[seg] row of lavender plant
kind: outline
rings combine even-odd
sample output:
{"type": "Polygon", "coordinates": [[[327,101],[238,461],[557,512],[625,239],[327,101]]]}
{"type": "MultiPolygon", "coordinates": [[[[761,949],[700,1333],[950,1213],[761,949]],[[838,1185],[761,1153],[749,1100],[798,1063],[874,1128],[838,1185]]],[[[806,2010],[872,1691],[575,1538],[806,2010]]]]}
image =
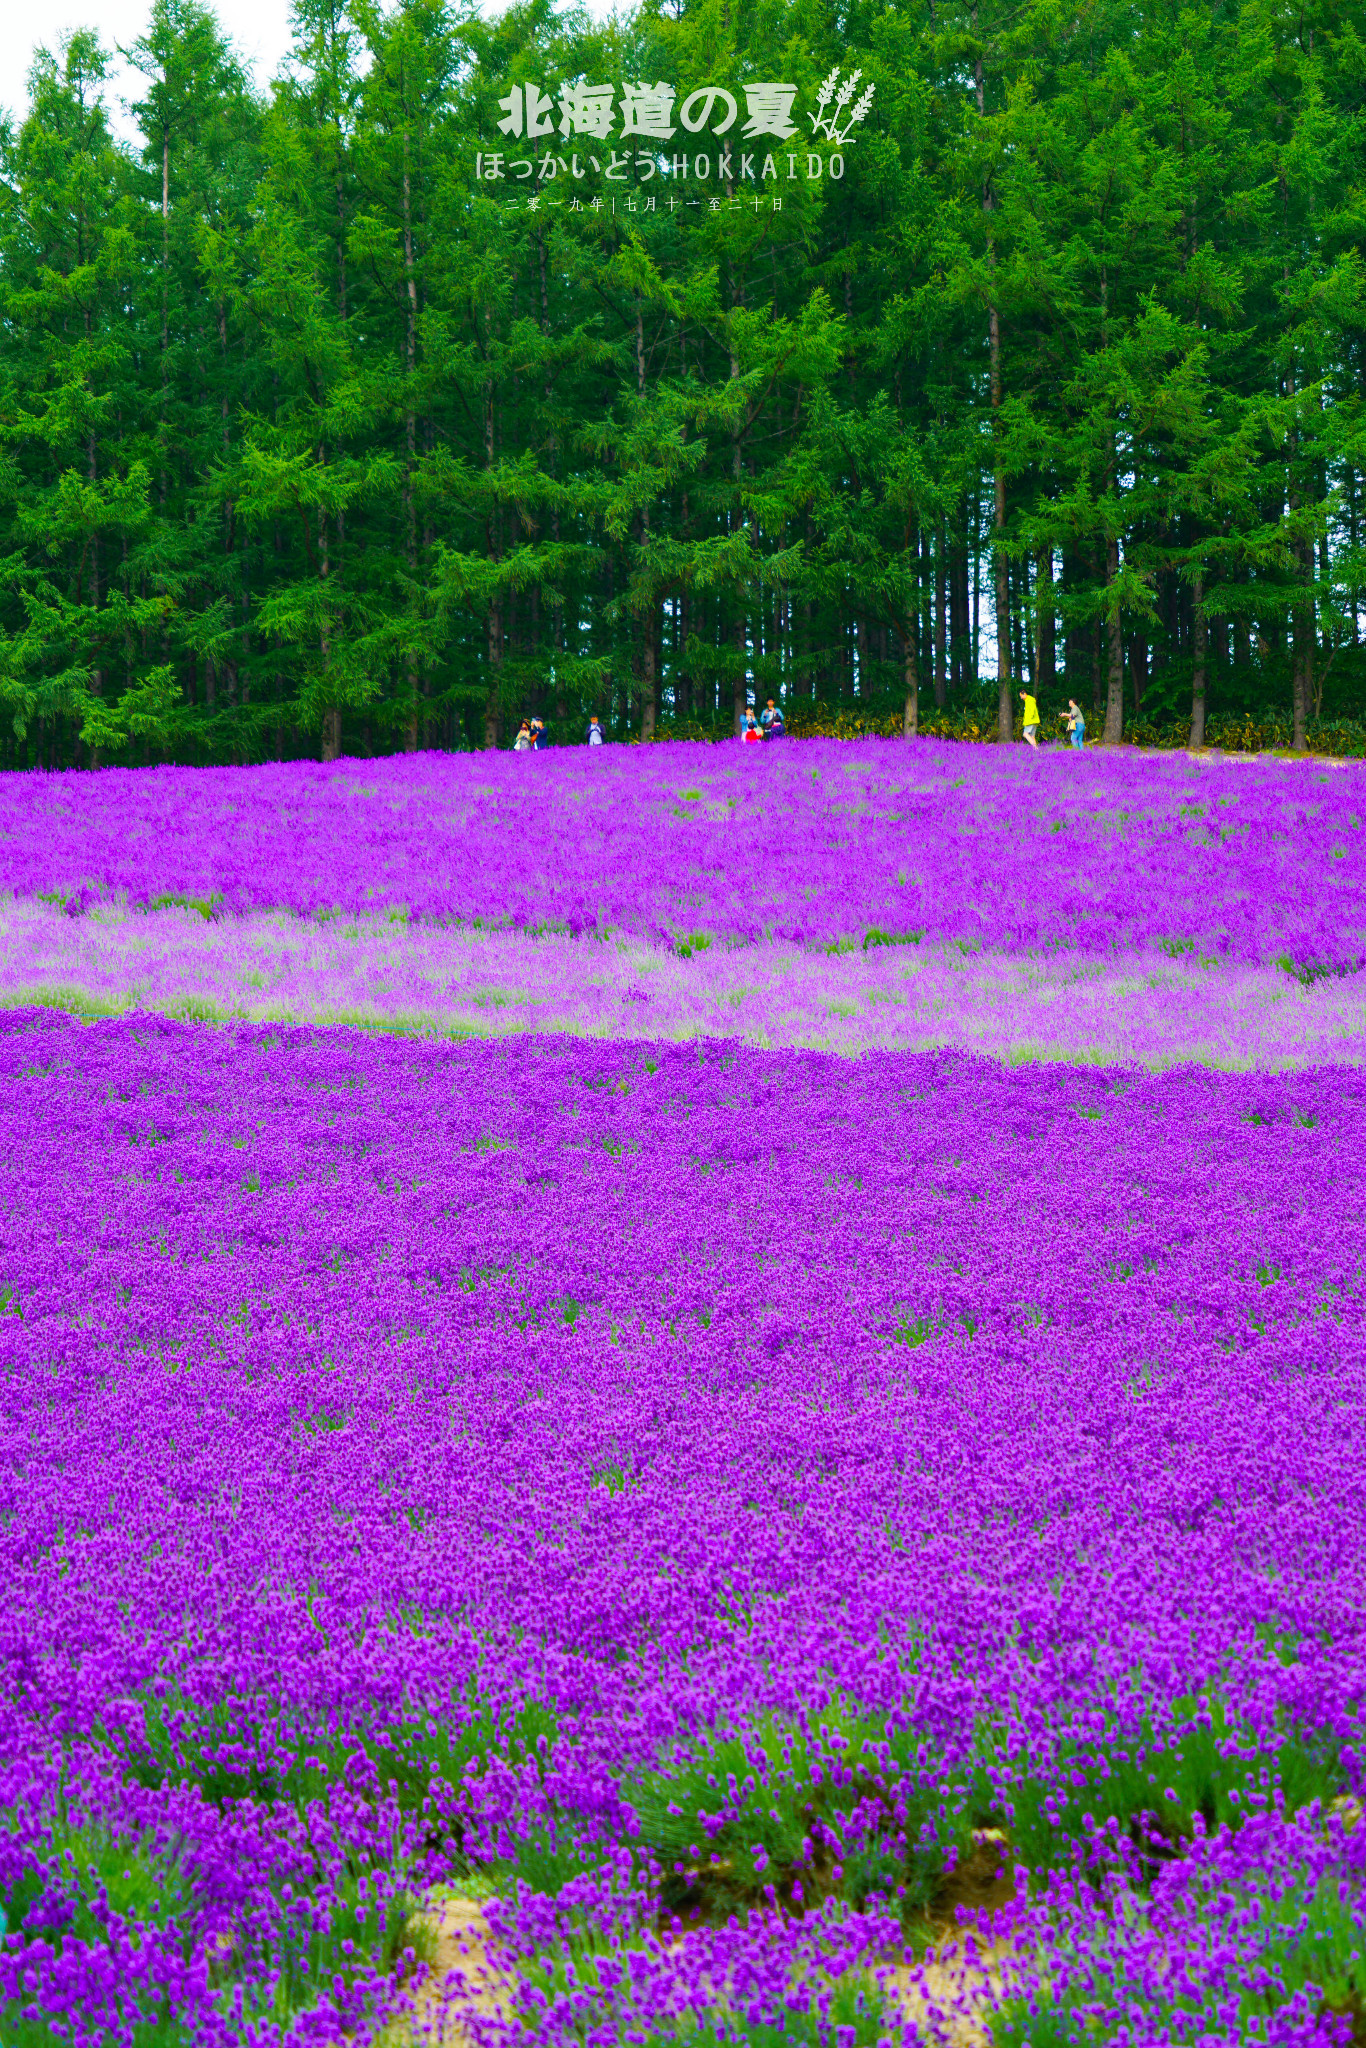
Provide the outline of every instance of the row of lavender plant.
{"type": "Polygon", "coordinates": [[[676,745],[506,757],[425,755],[378,761],[215,770],[182,769],[0,778],[0,879],[16,894],[58,900],[73,914],[99,901],[197,903],[205,912],[284,908],[301,916],[376,909],[411,918],[594,932],[611,929],[667,945],[779,939],[806,947],[918,933],[933,942],[1115,953],[1179,947],[1261,964],[1283,956],[1297,972],[1337,971],[1366,963],[1365,769],[1273,763],[1206,765],[1194,760],[957,748],[947,743],[792,742],[763,750],[676,745]]]}
{"type": "Polygon", "coordinates": [[[1021,1871],[998,2035],[1037,2044],[1088,2035],[1101,1968],[1127,1989],[1102,2026],[1119,2040],[1216,2039],[1328,2040],[1361,1981],[1357,1836],[1345,1825],[1360,1784],[1362,1378],[1366,1083],[1351,1066],[1285,1075],[1017,1070],[951,1053],[861,1059],[565,1038],[441,1044],[348,1032],[10,1014],[0,1030],[5,1185],[0,1224],[4,1777],[0,2036],[10,2048],[45,2042],[322,2042],[372,2036],[421,1985],[419,1899],[440,1879],[490,1887],[507,1978],[501,1998],[461,2014],[472,2038],[553,2043],[914,2039],[939,1991],[906,1942],[942,1915],[962,1859],[1004,1836],[1021,1871]],[[1215,1970],[1222,2034],[1193,2014],[1188,1985],[1215,1970]]]}
{"type": "Polygon", "coordinates": [[[398,923],[377,915],[315,922],[276,911],[206,921],[194,911],[169,906],[148,914],[105,908],[73,921],[46,904],[0,901],[0,1004],[57,1006],[77,1014],[118,1016],[142,1010],[206,1021],[333,1023],[453,1037],[563,1031],[601,1038],[731,1038],[769,1049],[796,1046],[850,1054],[957,1045],[1008,1060],[1111,1063],[1134,1059],[1155,1067],[1200,1060],[1227,1067],[1279,1068],[1361,1057],[1366,1049],[1366,972],[1305,980],[1279,965],[1255,966],[1184,952],[1121,956],[1015,953],[924,943],[827,951],[778,944],[680,951],[620,937],[594,943],[568,937],[398,923]]]}

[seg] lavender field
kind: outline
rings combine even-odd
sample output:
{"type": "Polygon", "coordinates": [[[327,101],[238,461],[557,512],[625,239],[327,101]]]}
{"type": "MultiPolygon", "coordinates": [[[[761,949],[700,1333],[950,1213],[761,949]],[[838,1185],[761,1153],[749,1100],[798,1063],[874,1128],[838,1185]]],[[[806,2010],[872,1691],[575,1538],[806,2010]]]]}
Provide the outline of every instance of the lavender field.
{"type": "Polygon", "coordinates": [[[370,911],[403,920],[586,934],[622,933],[657,943],[782,941],[808,947],[863,945],[870,937],[1106,955],[1163,948],[1259,964],[1283,956],[1301,971],[1366,966],[1366,839],[1361,824],[1365,768],[1318,761],[1205,762],[1189,757],[1038,755],[969,747],[814,741],[747,751],[696,744],[520,755],[426,755],[334,764],[0,776],[0,873],[9,892],[78,914],[102,903],[197,906],[203,913],[282,909],[306,918],[370,911]]]}
{"type": "Polygon", "coordinates": [[[3,1631],[0,2042],[598,2048],[1332,2042],[1358,2039],[1362,2012],[1366,1104],[1362,772],[790,743],[784,751],[669,747],[593,756],[340,763],[335,770],[165,772],[0,781],[0,1018],[3,1631]]]}

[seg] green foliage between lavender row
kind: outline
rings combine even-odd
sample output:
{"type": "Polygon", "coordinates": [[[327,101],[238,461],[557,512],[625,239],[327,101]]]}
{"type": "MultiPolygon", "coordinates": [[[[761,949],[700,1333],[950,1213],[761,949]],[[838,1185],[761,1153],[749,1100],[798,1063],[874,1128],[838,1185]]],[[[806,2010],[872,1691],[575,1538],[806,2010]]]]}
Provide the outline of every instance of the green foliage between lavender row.
{"type": "MultiPolygon", "coordinates": [[[[226,1939],[212,1968],[224,2011],[262,2030],[287,2036],[297,2015],[334,1987],[366,1970],[409,1974],[430,1957],[430,1938],[411,1897],[351,1863],[326,1877],[332,1893],[326,1910],[294,1925],[281,1914],[286,1931],[257,1941],[248,1951],[226,1939]]],[[[186,1963],[191,1959],[196,1904],[194,1884],[176,1840],[167,1840],[163,1830],[130,1837],[58,1810],[48,1820],[44,1855],[7,1889],[4,1905],[8,1927],[26,1938],[87,1944],[97,1952],[109,1941],[111,1929],[182,1934],[186,1963]]],[[[53,2038],[52,2017],[19,1998],[0,2005],[4,2041],[13,2048],[48,2048],[53,2038]]],[[[127,2037],[135,2048],[181,2048],[186,2036],[179,2018],[143,2003],[127,2037]]]]}
{"type": "MultiPolygon", "coordinates": [[[[890,1906],[913,1936],[942,1924],[955,1899],[954,1878],[982,1828],[1002,1831],[1014,1859],[1038,1872],[1068,1866],[1080,1842],[1112,1820],[1154,1872],[1202,1827],[1232,1826],[1272,1799],[1291,1812],[1338,1796],[1344,1780],[1334,1745],[1289,1729],[1260,1742],[1216,1695],[1179,1702],[1169,1722],[1057,1740],[1046,1754],[1018,1750],[1003,1726],[982,1725],[967,1759],[938,1765],[905,1717],[857,1709],[835,1699],[800,1723],[766,1716],[742,1734],[702,1733],[655,1769],[628,1775],[620,1790],[636,1821],[629,1862],[661,1915],[722,1921],[771,1901],[798,1913],[829,1900],[890,1906]]],[[[463,1719],[419,1720],[377,1736],[346,1728],[291,1732],[285,1712],[266,1724],[247,1706],[198,1713],[179,1700],[148,1699],[141,1734],[109,1737],[129,1776],[147,1785],[190,1784],[226,1813],[243,1800],[301,1816],[355,1776],[358,1754],[403,1815],[426,1822],[411,1841],[496,1887],[552,1894],[619,1857],[619,1847],[573,1813],[553,1811],[521,1832],[501,1861],[470,1863],[449,1791],[493,1762],[544,1768],[553,1756],[559,1717],[531,1702],[512,1715],[491,1709],[472,1688],[463,1719]],[[270,1765],[244,1762],[254,1748],[270,1765]]],[[[46,1865],[10,1886],[3,1902],[11,1926],[43,1939],[45,1926],[95,1938],[110,1915],[172,1927],[191,1904],[174,1841],[117,1839],[59,1813],[52,1817],[46,1865]]],[[[280,2027],[337,1977],[393,1963],[423,1939],[411,1916],[419,1880],[398,1867],[380,1897],[367,1870],[347,1865],[323,1922],[259,1956],[225,1952],[221,1964],[224,2006],[270,1977],[270,1995],[255,2017],[280,2027]]],[[[592,1982],[596,1938],[570,1912],[570,1946],[518,1965],[524,1981],[552,1994],[568,1955],[592,1982]]],[[[875,1983],[861,1979],[839,1986],[840,2023],[873,2041],[881,2002],[875,1983]]],[[[1019,2011],[1006,2038],[1044,2045],[1065,2017],[1019,2011]]],[[[1334,1950],[1337,1993],[1352,1996],[1358,1959],[1334,1950]]],[[[25,2048],[39,2038],[17,2012],[4,2015],[5,2035],[25,2048]]],[[[1324,1955],[1343,1936],[1322,1895],[1324,1955]]],[[[162,2048],[156,2027],[138,2034],[139,2048],[162,2048]]],[[[727,2022],[720,2008],[704,2024],[727,2022]]]]}
{"type": "MultiPolygon", "coordinates": [[[[837,1700],[799,1722],[766,1715],[743,1733],[702,1732],[655,1768],[626,1774],[619,1791],[636,1818],[635,1856],[659,1880],[661,1908],[724,1918],[773,1892],[789,1905],[837,1896],[859,1905],[880,1897],[914,1923],[929,1913],[976,1829],[1003,1829],[1018,1862],[1040,1871],[1064,1864],[1091,1824],[1109,1820],[1147,1840],[1155,1859],[1180,1847],[1196,1827],[1234,1826],[1272,1796],[1292,1811],[1339,1796],[1345,1780],[1335,1743],[1288,1727],[1264,1738],[1246,1729],[1221,1695],[1210,1693],[1179,1701],[1161,1726],[1146,1714],[1124,1732],[1118,1722],[1084,1740],[1063,1731],[1043,1749],[1022,1750],[1003,1723],[981,1725],[965,1760],[938,1761],[905,1716],[857,1709],[837,1700]]],[[[266,1722],[244,1705],[205,1712],[148,1698],[140,1734],[109,1737],[130,1778],[147,1785],[192,1784],[224,1811],[245,1799],[303,1813],[366,1758],[368,1780],[393,1798],[400,1813],[429,1816],[429,1846],[444,1842],[459,1866],[470,1867],[462,1824],[442,1794],[497,1761],[545,1770],[561,1733],[556,1713],[531,1701],[509,1714],[485,1706],[471,1690],[468,1719],[420,1719],[379,1734],[355,1728],[298,1731],[283,1710],[266,1722]],[[253,1765],[251,1750],[272,1761],[253,1765]]],[[[597,1836],[569,1811],[554,1811],[517,1841],[510,1858],[483,1867],[496,1881],[553,1893],[601,1859],[597,1836]]],[[[6,1910],[22,1919],[23,1900],[11,1895],[6,1910]]]]}

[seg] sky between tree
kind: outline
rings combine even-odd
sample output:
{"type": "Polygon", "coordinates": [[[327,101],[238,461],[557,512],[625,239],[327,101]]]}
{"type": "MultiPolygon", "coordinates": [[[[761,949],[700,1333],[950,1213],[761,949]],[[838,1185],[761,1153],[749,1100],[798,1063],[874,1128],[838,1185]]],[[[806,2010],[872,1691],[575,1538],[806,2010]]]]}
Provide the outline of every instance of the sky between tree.
{"type": "MultiPolygon", "coordinates": [[[[18,5],[0,11],[0,109],[20,117],[29,104],[27,81],[37,41],[55,48],[72,29],[87,28],[95,32],[105,47],[129,46],[145,31],[147,12],[146,0],[62,0],[50,15],[45,9],[40,27],[32,10],[18,5]]],[[[291,45],[289,0],[223,0],[214,12],[260,89],[265,89],[291,45]]],[[[120,66],[110,79],[107,96],[114,133],[129,137],[136,131],[119,104],[134,91],[128,66],[120,66]]],[[[587,13],[603,18],[611,9],[601,0],[588,0],[587,13]]],[[[485,4],[479,10],[490,16],[502,12],[502,7],[485,4]]]]}

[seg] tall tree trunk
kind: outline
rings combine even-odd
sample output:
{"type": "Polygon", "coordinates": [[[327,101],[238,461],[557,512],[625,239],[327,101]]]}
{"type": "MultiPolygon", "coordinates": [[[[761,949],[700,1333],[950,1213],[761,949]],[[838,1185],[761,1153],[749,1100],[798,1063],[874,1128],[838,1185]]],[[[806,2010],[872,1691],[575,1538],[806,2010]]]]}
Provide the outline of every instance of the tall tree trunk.
{"type": "MultiPolygon", "coordinates": [[[[1289,609],[1289,630],[1291,643],[1293,747],[1296,752],[1306,751],[1309,696],[1312,685],[1314,614],[1310,611],[1306,628],[1305,608],[1297,591],[1292,591],[1289,609]]],[[[1299,442],[1297,417],[1293,416],[1287,450],[1285,507],[1292,521],[1302,505],[1296,468],[1299,442]]],[[[1313,541],[1296,536],[1291,550],[1301,584],[1312,580],[1313,541]]],[[[1286,379],[1287,397],[1294,399],[1298,391],[1297,362],[1292,351],[1286,379]]],[[[1282,204],[1282,224],[1284,233],[1288,219],[1288,183],[1283,172],[1279,181],[1282,204]]],[[[1289,271],[1287,262],[1283,263],[1283,285],[1288,287],[1289,271]]]]}
{"type": "Polygon", "coordinates": [[[747,703],[747,619],[742,611],[735,621],[734,636],[736,655],[736,672],[734,681],[732,710],[734,731],[738,735],[744,726],[747,703]]]}
{"type": "MultiPolygon", "coordinates": [[[[220,403],[220,438],[225,468],[230,448],[230,416],[227,385],[227,330],[225,301],[220,298],[217,305],[217,319],[220,348],[220,371],[223,381],[220,403]]],[[[235,522],[235,505],[229,495],[224,501],[223,522],[223,546],[225,558],[231,559],[236,549],[235,522]]],[[[233,700],[233,684],[236,678],[236,663],[226,663],[224,667],[230,705],[233,700]]],[[[234,760],[237,755],[237,735],[234,730],[232,749],[234,760]]],[[[233,720],[235,728],[239,721],[233,720]]]]}
{"type": "MultiPolygon", "coordinates": [[[[998,741],[1008,742],[1013,738],[1014,724],[1010,654],[1008,565],[1003,538],[1006,519],[1006,495],[1004,470],[997,468],[994,474],[994,517],[993,550],[998,668],[998,741]]],[[[999,350],[999,325],[994,307],[991,316],[992,399],[993,415],[999,412],[1000,399],[999,350]]]]}
{"type": "Polygon", "coordinates": [[[919,717],[919,667],[916,630],[916,620],[907,619],[903,626],[904,646],[904,678],[905,696],[903,718],[903,737],[909,739],[917,737],[919,717]]]}
{"type": "MultiPolygon", "coordinates": [[[[1107,689],[1103,741],[1106,745],[1117,745],[1122,741],[1124,664],[1121,610],[1116,592],[1113,602],[1108,602],[1105,619],[1107,646],[1107,689]]],[[[1119,549],[1117,537],[1111,536],[1106,542],[1106,579],[1108,588],[1113,590],[1117,584],[1119,573],[1119,549]]]]}
{"type": "Polygon", "coordinates": [[[162,311],[161,325],[162,377],[164,388],[165,372],[164,358],[168,347],[169,307],[169,186],[170,134],[169,125],[163,124],[162,177],[162,311]]]}
{"type": "MultiPolygon", "coordinates": [[[[1108,674],[1105,719],[1102,737],[1104,745],[1117,745],[1122,741],[1123,721],[1123,656],[1122,611],[1118,589],[1119,567],[1119,505],[1121,490],[1114,422],[1111,423],[1108,441],[1108,467],[1104,481],[1104,496],[1115,493],[1116,505],[1112,532],[1107,538],[1105,560],[1107,596],[1108,674]]],[[[1108,270],[1102,268],[1100,293],[1100,336],[1102,354],[1108,350],[1108,270]]]]}
{"type": "Polygon", "coordinates": [[[1147,663],[1148,647],[1146,629],[1140,624],[1131,632],[1129,644],[1129,663],[1132,679],[1135,716],[1136,720],[1141,714],[1142,701],[1147,687],[1148,671],[1147,663]]]}
{"type": "MultiPolygon", "coordinates": [[[[1014,737],[1014,709],[1011,691],[1009,577],[1004,542],[1006,515],[1006,480],[1000,451],[1000,413],[1002,401],[1002,376],[1000,323],[996,295],[996,263],[993,222],[996,200],[989,176],[982,186],[982,209],[986,219],[986,254],[989,294],[990,425],[993,460],[994,509],[993,554],[998,675],[998,742],[1009,743],[1014,737]]],[[[985,80],[980,52],[975,61],[975,90],[979,118],[985,116],[985,80]]],[[[975,33],[977,10],[975,4],[971,14],[975,33]]]]}
{"type": "MultiPolygon", "coordinates": [[[[406,554],[409,583],[408,606],[411,611],[419,603],[417,592],[417,550],[414,481],[416,441],[416,423],[413,396],[417,305],[411,208],[409,132],[405,126],[402,139],[402,201],[406,304],[405,363],[405,460],[403,494],[406,554]]],[[[419,680],[417,656],[410,651],[406,660],[408,699],[406,741],[409,752],[417,750],[419,738],[419,680]]]]}
{"type": "Polygon", "coordinates": [[[319,572],[322,585],[322,610],[320,626],[320,650],[324,680],[325,702],[323,716],[321,756],[324,763],[338,759],[341,746],[341,708],[326,702],[332,659],[332,622],[330,608],[330,566],[328,521],[326,513],[319,511],[319,572]]]}
{"type": "MultiPolygon", "coordinates": [[[[736,599],[739,610],[734,626],[736,657],[732,712],[733,729],[737,736],[744,727],[747,699],[746,680],[747,640],[747,622],[742,594],[737,590],[736,599]]],[[[732,531],[741,529],[744,524],[741,499],[742,457],[740,435],[737,427],[732,440],[733,507],[730,517],[732,531]]],[[[733,329],[730,338],[729,373],[731,382],[738,380],[740,373],[733,329]]],[[[741,302],[740,291],[732,270],[730,291],[732,314],[741,302]]]]}
{"type": "MultiPolygon", "coordinates": [[[[959,555],[962,609],[967,635],[959,664],[963,682],[975,689],[980,681],[980,599],[981,595],[980,522],[980,499],[975,491],[971,498],[971,542],[966,538],[967,524],[965,515],[964,526],[965,537],[959,555]],[[971,584],[971,600],[969,608],[969,580],[971,584]]],[[[966,516],[967,502],[965,498],[964,507],[966,516]]]]}
{"type": "Polygon", "coordinates": [[[1314,680],[1315,630],[1315,611],[1311,592],[1312,588],[1314,546],[1312,540],[1306,539],[1296,543],[1295,551],[1302,587],[1306,587],[1306,595],[1294,604],[1292,614],[1293,664],[1293,746],[1296,751],[1307,751],[1307,727],[1314,680]]]}
{"type": "MultiPolygon", "coordinates": [[[[1064,677],[1069,693],[1079,701],[1082,688],[1081,678],[1085,667],[1085,631],[1076,621],[1068,620],[1064,627],[1063,638],[1064,677]]],[[[1062,554],[1062,586],[1065,599],[1073,594],[1082,578],[1081,562],[1077,556],[1065,547],[1062,554]]]]}
{"type": "Polygon", "coordinates": [[[642,715],[641,736],[644,741],[651,741],[656,733],[658,718],[658,684],[656,622],[652,603],[642,619],[642,715]]]}
{"type": "Polygon", "coordinates": [[[1030,588],[1027,556],[1018,561],[1013,579],[1015,594],[1015,626],[1012,644],[1014,673],[1022,683],[1029,682],[1032,694],[1037,694],[1037,680],[1030,617],[1030,588]]]}
{"type": "Polygon", "coordinates": [[[1212,617],[1209,623],[1208,644],[1208,664],[1212,680],[1216,682],[1220,672],[1227,664],[1228,624],[1226,617],[1221,614],[1212,617]]]}
{"type": "MultiPolygon", "coordinates": [[[[559,550],[561,539],[560,509],[557,503],[552,512],[552,538],[556,553],[552,630],[555,667],[555,717],[562,729],[568,716],[563,673],[564,643],[564,617],[559,550]]],[[[534,235],[539,276],[541,333],[548,343],[550,332],[547,269],[544,236],[539,226],[534,235]]],[[[551,477],[557,476],[557,447],[552,433],[547,444],[547,464],[551,477]]],[[[548,412],[552,404],[553,386],[548,350],[544,383],[544,400],[548,412]]]]}
{"type": "MultiPolygon", "coordinates": [[[[944,569],[945,575],[943,623],[946,637],[945,690],[963,683],[969,627],[969,611],[959,573],[958,551],[945,521],[941,523],[939,539],[944,552],[944,569]]],[[[966,567],[966,542],[964,542],[964,567],[966,567]]]]}
{"type": "MultiPolygon", "coordinates": [[[[501,670],[503,655],[503,620],[501,596],[496,589],[489,603],[487,630],[488,686],[483,715],[484,746],[486,750],[494,750],[499,746],[501,715],[501,670]]],[[[484,424],[486,472],[491,476],[494,464],[495,428],[493,385],[491,381],[485,385],[484,424]]],[[[489,559],[497,565],[501,560],[501,532],[498,511],[491,503],[486,526],[486,546],[489,559]]]]}
{"type": "MultiPolygon", "coordinates": [[[[1116,512],[1115,529],[1107,538],[1105,552],[1105,577],[1107,596],[1105,617],[1108,655],[1106,708],[1102,739],[1105,745],[1120,745],[1123,732],[1123,692],[1124,674],[1122,609],[1118,589],[1120,562],[1118,534],[1118,517],[1116,512]]],[[[1105,480],[1106,496],[1112,491],[1118,496],[1120,488],[1116,450],[1112,432],[1109,451],[1109,467],[1105,480]]],[[[1102,331],[1104,335],[1108,284],[1102,281],[1102,331]]]]}
{"type": "MultiPolygon", "coordinates": [[[[691,623],[691,596],[686,589],[678,596],[676,617],[677,631],[674,692],[676,720],[681,723],[692,719],[694,715],[692,680],[689,665],[689,647],[691,623]]],[[[686,532],[687,519],[685,494],[683,524],[686,532]]]]}
{"type": "Polygon", "coordinates": [[[503,654],[503,628],[501,600],[496,597],[490,601],[487,624],[487,647],[489,683],[483,714],[484,747],[488,750],[497,750],[500,742],[501,712],[501,669],[503,654]]]}
{"type": "Polygon", "coordinates": [[[970,688],[976,681],[976,646],[978,630],[978,593],[974,567],[976,560],[975,542],[970,548],[967,523],[968,501],[965,495],[960,507],[959,536],[949,541],[950,615],[951,641],[949,667],[951,681],[960,688],[970,688]]]}
{"type": "MultiPolygon", "coordinates": [[[[94,620],[97,627],[99,622],[100,590],[100,548],[98,530],[92,535],[91,550],[91,603],[94,620]]],[[[97,449],[95,433],[92,428],[88,436],[87,457],[88,478],[93,488],[97,479],[97,449]]],[[[104,685],[104,670],[97,662],[91,673],[91,691],[97,697],[102,697],[104,685]]],[[[91,751],[89,764],[92,769],[101,766],[101,751],[94,747],[91,751]]]]}
{"type": "MultiPolygon", "coordinates": [[[[640,620],[641,636],[642,715],[641,736],[644,741],[653,740],[657,728],[658,712],[658,678],[656,654],[656,619],[652,592],[640,620]]],[[[645,399],[645,357],[643,327],[643,304],[641,292],[635,293],[637,390],[638,401],[643,410],[645,399]]],[[[649,506],[640,507],[640,541],[644,571],[650,542],[649,506]]]]}
{"type": "Polygon", "coordinates": [[[1203,601],[1203,571],[1197,568],[1191,583],[1193,613],[1192,628],[1193,674],[1191,727],[1189,744],[1192,749],[1202,749],[1205,744],[1207,661],[1207,632],[1203,601]]]}
{"type": "Polygon", "coordinates": [[[1052,546],[1038,550],[1036,569],[1036,610],[1037,618],[1036,637],[1037,657],[1035,675],[1036,695],[1045,692],[1051,693],[1055,683],[1055,629],[1053,555],[1052,546]]]}
{"type": "Polygon", "coordinates": [[[946,615],[948,582],[945,557],[947,536],[945,523],[941,518],[934,531],[932,570],[933,574],[932,655],[933,690],[936,708],[941,711],[945,708],[947,693],[947,622],[946,615]]]}
{"type": "MultiPolygon", "coordinates": [[[[1358,543],[1359,525],[1358,501],[1360,473],[1353,465],[1349,470],[1349,539],[1352,559],[1355,563],[1358,543]]],[[[1349,643],[1354,648],[1358,646],[1360,629],[1359,612],[1360,590],[1354,586],[1350,593],[1349,643]]]]}
{"type": "Polygon", "coordinates": [[[653,673],[652,682],[656,725],[662,706],[662,696],[665,670],[664,653],[664,613],[662,604],[652,600],[650,650],[653,673]]]}

